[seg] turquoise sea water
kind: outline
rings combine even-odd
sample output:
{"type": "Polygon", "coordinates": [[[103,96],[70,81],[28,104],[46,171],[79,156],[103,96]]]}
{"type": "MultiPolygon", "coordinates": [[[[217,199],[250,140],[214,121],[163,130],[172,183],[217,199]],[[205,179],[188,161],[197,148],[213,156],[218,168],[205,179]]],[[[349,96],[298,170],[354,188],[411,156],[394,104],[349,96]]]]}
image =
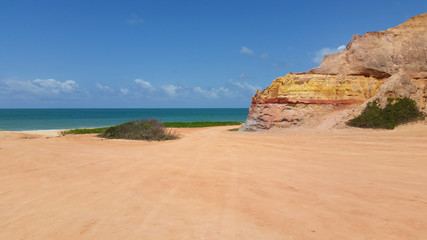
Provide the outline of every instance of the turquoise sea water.
{"type": "Polygon", "coordinates": [[[18,131],[25,130],[73,129],[74,128],[84,128],[110,126],[134,120],[151,118],[155,118],[162,122],[172,122],[176,121],[181,122],[206,121],[245,121],[248,113],[248,108],[203,108],[199,109],[0,109],[0,130],[18,131]]]}

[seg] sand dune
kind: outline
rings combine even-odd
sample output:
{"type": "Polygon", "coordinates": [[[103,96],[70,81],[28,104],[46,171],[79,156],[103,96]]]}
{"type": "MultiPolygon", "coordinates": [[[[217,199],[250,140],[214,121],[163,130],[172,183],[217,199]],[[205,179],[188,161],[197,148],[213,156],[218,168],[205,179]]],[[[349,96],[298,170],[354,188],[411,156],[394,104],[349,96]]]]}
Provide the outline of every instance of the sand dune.
{"type": "Polygon", "coordinates": [[[351,129],[320,131],[305,130],[281,133],[240,133],[227,131],[230,127],[221,127],[179,130],[182,139],[165,142],[144,142],[120,140],[103,140],[90,135],[81,135],[58,137],[41,133],[22,133],[0,132],[0,239],[249,239],[385,239],[425,239],[427,232],[427,124],[416,124],[391,131],[351,129]]]}

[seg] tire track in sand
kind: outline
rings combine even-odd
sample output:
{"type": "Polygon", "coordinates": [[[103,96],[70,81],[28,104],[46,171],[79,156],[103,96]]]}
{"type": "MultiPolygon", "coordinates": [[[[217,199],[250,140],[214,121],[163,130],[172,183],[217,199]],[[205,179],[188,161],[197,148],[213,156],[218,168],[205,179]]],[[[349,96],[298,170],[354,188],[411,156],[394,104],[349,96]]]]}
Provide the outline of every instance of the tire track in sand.
{"type": "Polygon", "coordinates": [[[191,156],[196,160],[194,161],[188,161],[188,160],[183,163],[187,165],[185,172],[181,176],[179,180],[175,180],[175,183],[173,187],[165,191],[161,194],[162,196],[156,204],[156,206],[145,215],[137,232],[146,232],[152,226],[153,222],[158,216],[162,214],[162,210],[163,206],[167,205],[174,201],[176,193],[181,189],[185,187],[189,181],[190,177],[196,173],[199,167],[201,161],[197,161],[206,154],[205,150],[211,146],[206,142],[202,140],[209,136],[205,132],[210,130],[208,129],[195,133],[188,137],[176,143],[173,147],[178,148],[188,146],[187,141],[194,142],[198,142],[198,145],[188,149],[187,154],[191,156]],[[192,163],[189,165],[185,163],[191,162],[192,163]]]}

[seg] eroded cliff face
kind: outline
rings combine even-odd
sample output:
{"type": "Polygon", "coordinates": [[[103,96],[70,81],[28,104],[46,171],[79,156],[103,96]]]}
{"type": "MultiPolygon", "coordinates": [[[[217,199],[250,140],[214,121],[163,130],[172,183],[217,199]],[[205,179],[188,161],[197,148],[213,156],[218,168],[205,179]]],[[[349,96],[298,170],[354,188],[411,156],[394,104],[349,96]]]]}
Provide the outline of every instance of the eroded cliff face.
{"type": "Polygon", "coordinates": [[[388,97],[408,97],[414,99],[421,110],[427,113],[427,13],[412,18],[406,22],[394,28],[379,32],[369,32],[362,36],[356,34],[343,51],[338,53],[325,56],[320,66],[307,72],[295,74],[291,73],[284,77],[276,78],[269,87],[262,91],[258,91],[253,97],[247,120],[243,126],[242,130],[249,130],[268,129],[274,127],[282,128],[305,125],[326,128],[341,126],[349,119],[359,114],[364,108],[368,102],[378,99],[383,105],[388,97]]]}
{"type": "Polygon", "coordinates": [[[253,98],[247,121],[244,125],[246,130],[267,129],[274,127],[287,127],[296,126],[304,124],[316,125],[316,119],[322,116],[338,110],[343,110],[349,107],[360,105],[368,99],[372,97],[377,93],[379,88],[387,78],[380,78],[369,76],[350,76],[327,74],[312,74],[308,73],[300,74],[294,74],[290,73],[284,77],[278,78],[266,89],[262,91],[258,91],[253,98]]]}

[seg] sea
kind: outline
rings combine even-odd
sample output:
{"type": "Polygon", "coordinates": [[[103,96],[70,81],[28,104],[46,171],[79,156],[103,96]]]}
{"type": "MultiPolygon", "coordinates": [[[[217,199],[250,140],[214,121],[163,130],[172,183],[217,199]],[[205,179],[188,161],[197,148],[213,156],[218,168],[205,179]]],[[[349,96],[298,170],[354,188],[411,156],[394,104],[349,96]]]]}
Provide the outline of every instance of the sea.
{"type": "Polygon", "coordinates": [[[111,126],[130,121],[155,118],[162,122],[185,122],[208,121],[245,121],[248,113],[248,108],[184,108],[180,109],[174,108],[166,109],[168,108],[153,109],[155,108],[139,109],[122,108],[118,109],[86,109],[0,109],[0,130],[7,131],[22,131],[51,130],[85,128],[104,127],[111,126]]]}

